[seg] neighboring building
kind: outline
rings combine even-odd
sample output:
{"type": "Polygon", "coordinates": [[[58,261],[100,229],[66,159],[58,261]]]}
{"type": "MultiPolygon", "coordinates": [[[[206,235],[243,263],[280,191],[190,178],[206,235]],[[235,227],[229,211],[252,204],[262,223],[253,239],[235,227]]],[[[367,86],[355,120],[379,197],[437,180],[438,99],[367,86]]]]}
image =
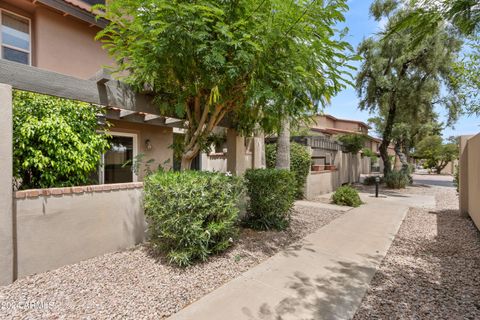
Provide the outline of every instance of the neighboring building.
{"type": "MultiPolygon", "coordinates": [[[[100,0],[0,0],[0,32],[1,58],[82,79],[88,79],[94,76],[103,66],[110,65],[114,62],[101,47],[101,43],[94,40],[95,35],[106,25],[106,21],[96,20],[91,11],[91,5],[105,2],[100,0]]],[[[173,121],[168,125],[157,116],[146,114],[141,114],[115,108],[108,108],[107,118],[113,125],[111,129],[112,147],[104,156],[104,162],[99,171],[99,183],[134,182],[143,178],[143,169],[136,176],[129,167],[121,166],[128,160],[132,161],[137,154],[144,153],[144,160],[155,159],[152,168],[169,161],[169,165],[173,165],[173,151],[169,147],[173,141],[173,127],[181,122],[173,121]]]]}
{"type": "MultiPolygon", "coordinates": [[[[370,149],[379,156],[379,147],[382,141],[381,139],[369,135],[369,131],[370,127],[364,122],[356,120],[342,119],[329,115],[317,115],[313,117],[314,122],[309,127],[309,129],[313,134],[325,136],[334,139],[338,138],[338,136],[346,134],[363,134],[368,138],[365,142],[365,147],[370,149]]],[[[381,162],[380,160],[372,164],[372,169],[377,171],[381,170],[381,162]]],[[[390,156],[395,156],[395,152],[393,146],[389,146],[388,152],[390,156]]]]}

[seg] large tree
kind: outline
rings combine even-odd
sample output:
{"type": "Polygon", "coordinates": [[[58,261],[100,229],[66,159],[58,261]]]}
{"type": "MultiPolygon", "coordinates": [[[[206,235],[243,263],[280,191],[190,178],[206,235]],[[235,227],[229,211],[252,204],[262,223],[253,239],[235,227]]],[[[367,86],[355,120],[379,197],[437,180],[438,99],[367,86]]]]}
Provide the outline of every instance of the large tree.
{"type": "Polygon", "coordinates": [[[465,107],[463,111],[470,115],[480,115],[480,40],[479,36],[480,26],[480,6],[478,0],[403,0],[402,2],[415,9],[408,12],[403,18],[398,20],[392,27],[387,35],[387,37],[399,31],[409,28],[413,30],[413,40],[410,44],[411,48],[417,45],[424,39],[435,32],[439,26],[446,23],[453,27],[454,31],[465,39],[464,48],[464,55],[462,60],[458,62],[455,68],[458,75],[455,79],[465,101],[465,107]]]}
{"type": "Polygon", "coordinates": [[[179,147],[182,154],[182,169],[190,168],[191,161],[205,145],[209,135],[225,116],[241,131],[248,131],[254,128],[257,121],[267,129],[276,124],[277,129],[282,118],[294,119],[313,111],[317,106],[318,101],[323,101],[343,88],[345,68],[348,58],[345,52],[349,45],[341,40],[341,35],[333,26],[344,19],[343,14],[347,9],[346,0],[317,1],[313,0],[288,1],[280,0],[197,0],[118,0],[107,2],[106,6],[100,7],[104,12],[103,17],[111,22],[98,36],[116,62],[116,71],[127,82],[139,90],[153,94],[162,111],[168,114],[176,113],[180,117],[185,117],[185,139],[179,147]]]}
{"type": "MultiPolygon", "coordinates": [[[[384,38],[371,37],[363,41],[359,46],[358,51],[363,59],[361,69],[357,76],[357,91],[360,98],[360,109],[367,110],[383,117],[384,121],[382,136],[382,142],[379,148],[380,154],[384,164],[384,175],[390,174],[391,169],[391,161],[388,155],[388,147],[392,143],[394,127],[398,120],[398,114],[416,114],[419,109],[436,104],[444,105],[449,111],[450,121],[455,121],[461,103],[457,97],[455,83],[451,81],[454,74],[453,66],[461,46],[461,42],[443,25],[439,25],[434,33],[426,37],[414,48],[409,45],[413,38],[413,30],[406,28],[384,38]],[[441,90],[442,84],[447,88],[448,96],[441,96],[441,90]]],[[[396,1],[390,0],[377,0],[372,4],[371,13],[378,21],[384,18],[388,18],[385,33],[409,12],[410,8],[398,5],[396,1]]]]}
{"type": "Polygon", "coordinates": [[[459,149],[458,144],[453,138],[448,143],[444,143],[442,137],[437,135],[433,135],[426,137],[418,143],[415,152],[415,157],[425,160],[427,168],[435,169],[436,173],[440,174],[443,169],[451,162],[458,158],[459,149]]]}

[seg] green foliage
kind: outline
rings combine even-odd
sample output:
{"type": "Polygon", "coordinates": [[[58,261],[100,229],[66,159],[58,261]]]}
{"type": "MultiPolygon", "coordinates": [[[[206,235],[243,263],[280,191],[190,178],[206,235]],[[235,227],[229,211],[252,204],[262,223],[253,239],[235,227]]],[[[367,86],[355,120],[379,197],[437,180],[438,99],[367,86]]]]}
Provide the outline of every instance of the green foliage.
{"type": "MultiPolygon", "coordinates": [[[[368,176],[364,178],[363,184],[366,185],[375,185],[377,176],[368,176]]],[[[380,181],[379,180],[379,184],[383,184],[384,183],[384,179],[383,177],[379,177],[380,181]]]]}
{"type": "Polygon", "coordinates": [[[398,1],[386,0],[375,0],[371,8],[376,20],[388,19],[384,31],[388,36],[380,39],[376,36],[366,39],[359,45],[358,52],[364,59],[356,81],[357,92],[360,98],[360,109],[369,111],[376,114],[381,121],[382,143],[380,147],[380,152],[385,165],[384,170],[385,175],[392,169],[388,156],[388,147],[392,141],[406,149],[413,147],[411,143],[403,143],[402,138],[410,139],[415,133],[422,123],[436,122],[436,115],[433,108],[437,105],[443,105],[448,111],[448,124],[453,123],[458,117],[463,101],[459,94],[459,87],[455,80],[455,73],[452,67],[458,58],[462,42],[456,34],[451,32],[445,24],[437,24],[430,34],[420,39],[418,45],[412,47],[411,43],[415,32],[411,27],[394,32],[395,24],[406,17],[410,10],[408,6],[398,5],[398,1]],[[403,128],[395,126],[400,123],[406,124],[403,128]],[[403,129],[410,129],[406,133],[403,129]]]}
{"type": "Polygon", "coordinates": [[[99,7],[110,24],[96,36],[104,43],[104,47],[115,60],[115,73],[140,91],[148,91],[153,94],[163,112],[187,118],[188,124],[182,152],[184,159],[191,159],[199,153],[212,130],[228,112],[240,132],[250,131],[259,123],[266,131],[272,130],[282,116],[289,116],[294,120],[303,118],[318,108],[312,101],[326,103],[348,83],[352,47],[344,40],[345,32],[337,29],[338,23],[344,21],[344,14],[348,9],[347,0],[326,1],[289,1],[279,0],[261,1],[253,0],[231,1],[203,0],[196,1],[178,0],[116,0],[99,7]]]}
{"type": "Polygon", "coordinates": [[[344,134],[346,135],[342,135],[337,139],[346,147],[346,151],[352,153],[352,154],[356,154],[361,150],[363,149],[367,138],[365,135],[361,134],[344,134]]]}
{"type": "Polygon", "coordinates": [[[295,185],[295,178],[293,173],[289,170],[275,169],[249,169],[245,174],[248,195],[250,199],[248,209],[247,216],[245,221],[247,225],[255,229],[266,230],[273,229],[282,230],[288,227],[295,197],[295,188],[291,187],[295,185]]]}
{"type": "Polygon", "coordinates": [[[145,213],[148,218],[148,223],[151,240],[155,248],[166,254],[171,263],[181,266],[188,266],[196,260],[206,260],[209,255],[223,251],[230,246],[237,233],[238,205],[244,188],[243,182],[240,178],[218,173],[192,171],[178,172],[171,171],[167,172],[157,172],[147,177],[145,181],[145,197],[144,201],[145,213]]]}
{"type": "Polygon", "coordinates": [[[455,165],[454,170],[454,178],[453,182],[456,188],[457,192],[459,192],[459,166],[457,165],[455,165]]]}
{"type": "Polygon", "coordinates": [[[391,171],[385,178],[384,176],[384,180],[388,188],[395,189],[400,189],[404,188],[411,183],[411,179],[408,174],[405,173],[400,171],[391,171]]]}
{"type": "Polygon", "coordinates": [[[370,158],[372,163],[376,163],[377,159],[378,159],[378,155],[375,153],[369,148],[363,148],[362,150],[362,154],[365,156],[370,158]]]}
{"type": "Polygon", "coordinates": [[[14,177],[20,189],[58,187],[84,185],[91,182],[89,178],[90,174],[95,171],[100,160],[101,155],[109,146],[106,135],[97,133],[99,128],[97,115],[103,112],[98,108],[90,104],[43,95],[15,90],[13,94],[13,167],[14,177]]]}
{"type": "Polygon", "coordinates": [[[446,166],[449,162],[453,161],[458,158],[459,151],[458,144],[455,142],[444,143],[441,136],[428,136],[418,143],[415,154],[415,157],[426,160],[425,164],[427,168],[431,169],[435,169],[437,173],[440,173],[446,166]]]}
{"type": "MultiPolygon", "coordinates": [[[[295,175],[295,182],[292,186],[295,190],[295,195],[297,199],[302,199],[304,195],[304,190],[307,177],[310,171],[311,161],[311,157],[305,146],[294,142],[290,143],[290,169],[295,175]]],[[[267,144],[265,147],[266,160],[266,164],[267,168],[275,168],[276,160],[276,144],[267,144]]]]}
{"type": "Polygon", "coordinates": [[[362,202],[357,191],[357,190],[350,186],[342,186],[337,189],[332,196],[332,201],[334,204],[346,206],[356,207],[361,206],[362,202]]]}

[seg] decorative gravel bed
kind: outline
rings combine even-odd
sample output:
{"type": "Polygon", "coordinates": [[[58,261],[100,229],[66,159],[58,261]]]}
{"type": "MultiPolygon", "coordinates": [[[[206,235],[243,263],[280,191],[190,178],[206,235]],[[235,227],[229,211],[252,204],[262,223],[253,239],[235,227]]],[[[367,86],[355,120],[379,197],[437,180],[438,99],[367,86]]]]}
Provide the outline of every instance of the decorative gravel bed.
{"type": "Polygon", "coordinates": [[[480,319],[480,233],[469,218],[461,217],[458,210],[458,199],[454,188],[429,187],[424,189],[425,193],[436,194],[436,210],[410,209],[388,253],[374,277],[369,289],[354,319],[480,319]]]}
{"type": "Polygon", "coordinates": [[[169,316],[274,254],[284,247],[297,241],[340,216],[343,212],[300,206],[296,206],[290,229],[283,232],[259,232],[243,229],[237,242],[230,250],[203,263],[183,269],[170,266],[160,257],[153,255],[145,244],[131,250],[109,254],[64,267],[48,272],[23,278],[8,286],[0,287],[0,319],[160,319],[169,316]]]}

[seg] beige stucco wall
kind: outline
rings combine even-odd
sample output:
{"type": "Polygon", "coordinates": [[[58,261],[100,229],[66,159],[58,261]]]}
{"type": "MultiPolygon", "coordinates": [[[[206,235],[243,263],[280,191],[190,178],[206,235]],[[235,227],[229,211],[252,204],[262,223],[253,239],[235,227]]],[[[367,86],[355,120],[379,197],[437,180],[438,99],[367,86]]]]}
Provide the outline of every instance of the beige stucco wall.
{"type": "Polygon", "coordinates": [[[34,40],[34,46],[33,65],[40,68],[85,79],[92,77],[104,65],[112,65],[112,60],[108,55],[101,47],[101,43],[94,40],[95,35],[100,29],[94,26],[91,27],[86,23],[69,16],[64,16],[61,14],[42,6],[38,6],[35,10],[33,18],[32,25],[34,40]]]}
{"type": "MultiPolygon", "coordinates": [[[[135,123],[131,122],[114,120],[108,120],[113,126],[109,129],[113,132],[124,132],[137,134],[138,144],[138,153],[144,153],[144,162],[152,159],[156,160],[149,166],[152,170],[156,169],[160,165],[161,165],[168,169],[173,165],[173,150],[168,146],[171,146],[173,142],[173,129],[169,127],[164,127],[152,125],[135,123]],[[146,150],[146,140],[150,140],[152,146],[151,150],[146,150]]],[[[144,167],[140,169],[138,180],[142,182],[144,175],[144,167]]]]}
{"type": "Polygon", "coordinates": [[[361,158],[360,154],[354,155],[340,151],[335,154],[334,164],[336,168],[334,171],[312,172],[308,175],[305,187],[305,195],[306,199],[312,199],[322,194],[328,193],[333,191],[343,184],[360,182],[360,174],[370,174],[370,158],[361,158]]]}
{"type": "Polygon", "coordinates": [[[13,224],[12,199],[12,120],[12,87],[4,84],[0,84],[0,141],[0,285],[5,285],[11,283],[14,277],[13,263],[14,259],[13,224]]]}
{"type": "Polygon", "coordinates": [[[107,253],[128,248],[143,241],[145,234],[145,223],[142,206],[142,188],[91,192],[77,194],[41,196],[16,200],[17,223],[18,273],[19,278],[32,274],[49,270],[107,253]]]}
{"type": "Polygon", "coordinates": [[[467,141],[468,155],[468,191],[468,212],[478,229],[480,229],[480,134],[477,135],[471,138],[467,141]]]}

